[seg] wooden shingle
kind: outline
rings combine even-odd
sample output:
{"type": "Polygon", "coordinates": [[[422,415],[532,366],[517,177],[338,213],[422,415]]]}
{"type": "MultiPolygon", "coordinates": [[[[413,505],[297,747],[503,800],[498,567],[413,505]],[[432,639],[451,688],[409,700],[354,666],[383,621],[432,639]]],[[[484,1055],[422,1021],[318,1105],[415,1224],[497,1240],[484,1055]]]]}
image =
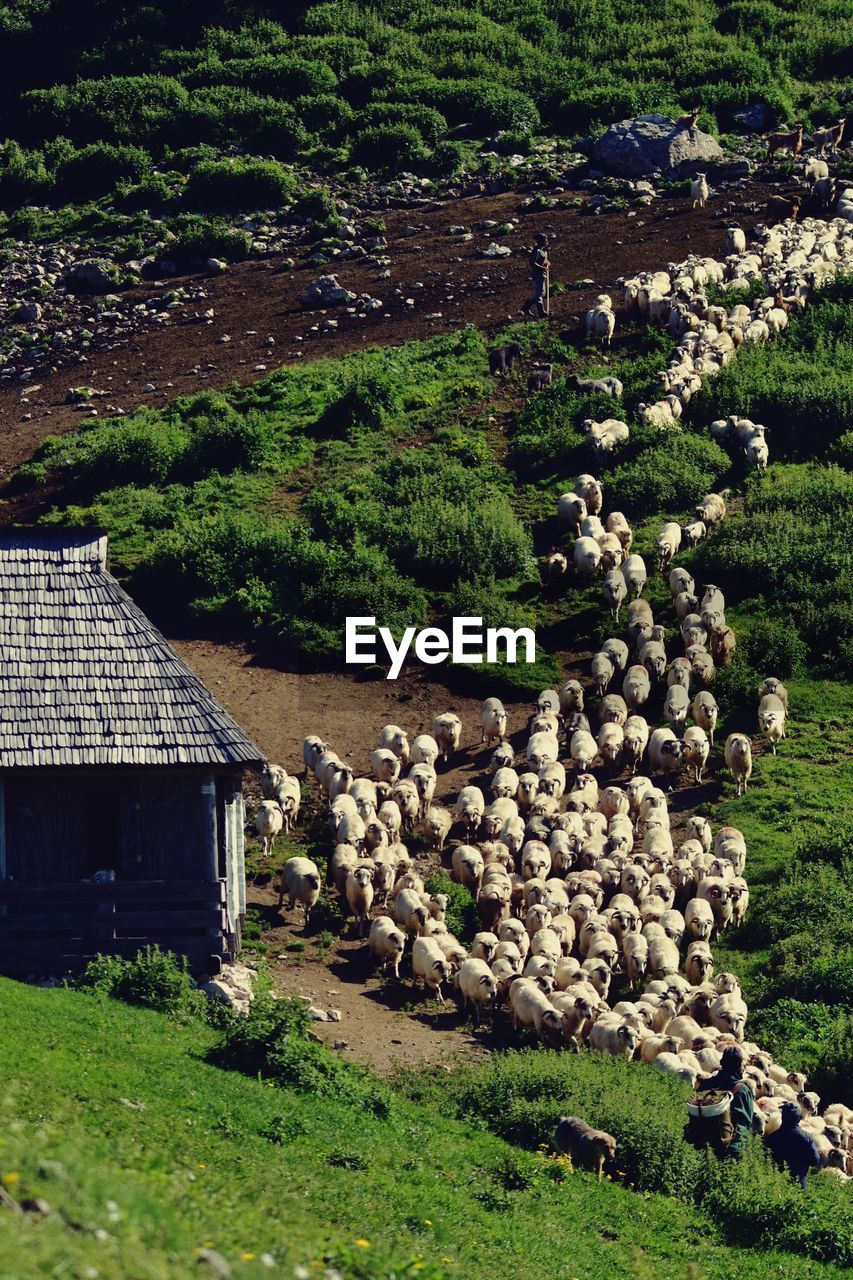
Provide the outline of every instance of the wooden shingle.
{"type": "Polygon", "coordinates": [[[84,530],[42,529],[0,531],[0,768],[112,765],[163,765],[179,760],[190,765],[236,766],[260,762],[261,753],[107,571],[107,536],[84,530]]]}

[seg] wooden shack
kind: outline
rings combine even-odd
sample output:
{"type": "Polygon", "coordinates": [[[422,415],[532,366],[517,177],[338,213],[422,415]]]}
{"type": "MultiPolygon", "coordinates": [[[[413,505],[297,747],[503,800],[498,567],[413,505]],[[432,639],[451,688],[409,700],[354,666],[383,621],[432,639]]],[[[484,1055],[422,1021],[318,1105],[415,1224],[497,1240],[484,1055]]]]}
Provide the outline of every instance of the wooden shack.
{"type": "Polygon", "coordinates": [[[245,906],[243,770],[260,764],[261,754],[107,570],[107,538],[101,532],[40,528],[0,531],[0,973],[53,973],[80,968],[96,952],[131,954],[150,942],[186,955],[194,969],[215,969],[238,950],[245,906]]]}

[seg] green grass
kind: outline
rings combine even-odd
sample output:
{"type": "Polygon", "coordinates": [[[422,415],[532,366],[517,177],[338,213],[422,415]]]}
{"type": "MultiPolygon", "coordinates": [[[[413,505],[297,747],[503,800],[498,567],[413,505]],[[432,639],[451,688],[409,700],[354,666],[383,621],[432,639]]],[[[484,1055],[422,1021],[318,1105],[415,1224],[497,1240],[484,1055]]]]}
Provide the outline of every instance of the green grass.
{"type": "MultiPolygon", "coordinates": [[[[172,1280],[199,1274],[195,1251],[209,1245],[223,1253],[240,1280],[292,1271],[325,1258],[351,1280],[391,1280],[420,1275],[432,1280],[488,1273],[538,1280],[544,1275],[597,1280],[653,1274],[696,1280],[757,1280],[783,1273],[809,1280],[833,1280],[841,1269],[772,1250],[726,1247],[707,1214],[661,1194],[636,1192],[580,1174],[566,1175],[564,1168],[449,1116],[446,1103],[390,1096],[387,1120],[340,1099],[277,1088],[203,1060],[217,1034],[199,1023],[184,1024],[98,996],[64,990],[41,991],[3,980],[0,984],[2,1090],[0,1094],[0,1175],[15,1198],[42,1196],[53,1210],[45,1220],[0,1213],[0,1278],[19,1280],[63,1274],[84,1276],[92,1266],[104,1280],[172,1280]],[[276,1260],[272,1272],[259,1259],[267,1252],[276,1260]]],[[[649,1078],[647,1084],[666,1108],[671,1084],[649,1078]]]]}

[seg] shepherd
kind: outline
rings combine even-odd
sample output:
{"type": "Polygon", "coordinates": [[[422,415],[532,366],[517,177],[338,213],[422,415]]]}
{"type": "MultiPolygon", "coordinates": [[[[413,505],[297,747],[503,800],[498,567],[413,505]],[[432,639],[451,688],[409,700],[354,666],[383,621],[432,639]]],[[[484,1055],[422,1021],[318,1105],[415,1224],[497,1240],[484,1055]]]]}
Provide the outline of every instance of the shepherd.
{"type": "Polygon", "coordinates": [[[535,237],[535,244],[529,256],[529,266],[533,288],[533,294],[524,304],[522,309],[525,314],[530,315],[532,310],[538,308],[539,319],[550,315],[550,261],[547,248],[548,238],[544,232],[538,232],[535,237]]]}

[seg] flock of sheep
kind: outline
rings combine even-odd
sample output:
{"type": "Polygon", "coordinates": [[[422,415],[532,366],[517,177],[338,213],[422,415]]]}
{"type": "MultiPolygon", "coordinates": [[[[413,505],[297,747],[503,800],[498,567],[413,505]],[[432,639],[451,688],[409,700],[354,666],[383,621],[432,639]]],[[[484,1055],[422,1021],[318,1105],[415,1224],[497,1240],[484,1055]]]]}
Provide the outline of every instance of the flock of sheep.
{"type": "MultiPolygon", "coordinates": [[[[842,270],[853,268],[853,227],[844,215],[828,221],[814,218],[756,227],[750,247],[743,229],[735,225],[727,228],[725,261],[693,255],[662,270],[618,281],[626,310],[668,330],[679,342],[667,369],[659,371],[662,398],[638,408],[639,421],[662,431],[678,429],[685,408],[705,378],[713,376],[732,360],[741,344],[763,343],[786,329],[790,310],[804,306],[813,289],[842,270]],[[754,303],[716,304],[709,301],[705,288],[710,284],[729,292],[759,281],[765,282],[768,295],[754,303]]],[[[749,464],[762,472],[770,461],[765,427],[743,418],[732,417],[713,423],[710,430],[717,439],[734,441],[742,450],[749,464]]],[[[608,457],[631,437],[628,424],[618,418],[586,420],[581,427],[597,459],[608,457]]],[[[601,293],[586,318],[587,335],[608,347],[616,325],[611,296],[601,293]]],[[[621,398],[622,384],[615,378],[570,381],[575,387],[621,398]]]]}

